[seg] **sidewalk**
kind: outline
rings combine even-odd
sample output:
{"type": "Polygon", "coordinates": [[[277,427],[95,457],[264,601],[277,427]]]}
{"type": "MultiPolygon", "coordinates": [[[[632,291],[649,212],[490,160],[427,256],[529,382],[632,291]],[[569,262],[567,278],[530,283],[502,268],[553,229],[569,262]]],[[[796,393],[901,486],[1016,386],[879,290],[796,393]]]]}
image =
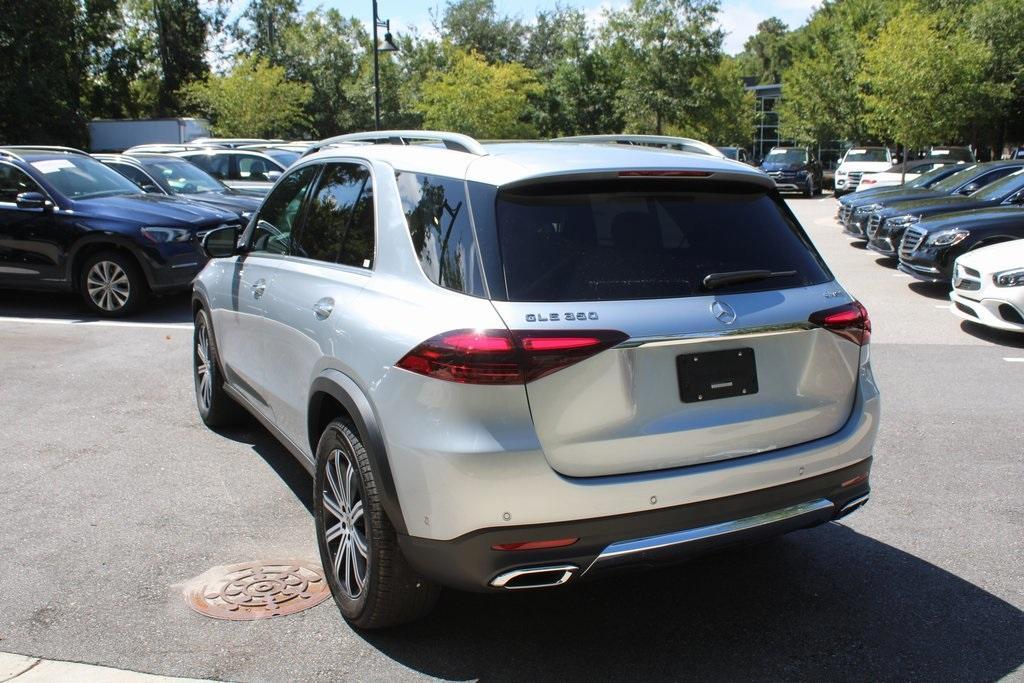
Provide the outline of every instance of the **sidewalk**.
{"type": "Polygon", "coordinates": [[[49,660],[0,652],[0,683],[11,681],[22,683],[78,682],[99,683],[151,683],[172,682],[185,683],[199,679],[192,679],[162,676],[100,666],[53,660],[49,660]]]}

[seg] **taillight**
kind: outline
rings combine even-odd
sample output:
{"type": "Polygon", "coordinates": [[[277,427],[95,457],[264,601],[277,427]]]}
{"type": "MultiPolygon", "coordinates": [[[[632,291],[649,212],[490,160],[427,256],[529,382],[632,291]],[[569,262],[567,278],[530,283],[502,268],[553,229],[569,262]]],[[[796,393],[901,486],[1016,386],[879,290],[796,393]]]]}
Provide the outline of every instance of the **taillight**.
{"type": "Polygon", "coordinates": [[[849,304],[838,307],[817,312],[811,315],[809,321],[862,346],[867,344],[870,340],[871,332],[871,324],[867,310],[861,303],[855,301],[849,304]]]}
{"type": "Polygon", "coordinates": [[[577,536],[571,538],[540,541],[528,541],[512,543],[495,544],[491,546],[491,550],[504,551],[516,551],[542,549],[547,549],[570,546],[574,544],[579,540],[577,536]]]}
{"type": "Polygon", "coordinates": [[[626,340],[628,335],[615,331],[558,331],[457,330],[438,335],[420,344],[396,363],[397,367],[433,378],[460,383],[497,385],[530,382],[569,366],[626,340]]]}

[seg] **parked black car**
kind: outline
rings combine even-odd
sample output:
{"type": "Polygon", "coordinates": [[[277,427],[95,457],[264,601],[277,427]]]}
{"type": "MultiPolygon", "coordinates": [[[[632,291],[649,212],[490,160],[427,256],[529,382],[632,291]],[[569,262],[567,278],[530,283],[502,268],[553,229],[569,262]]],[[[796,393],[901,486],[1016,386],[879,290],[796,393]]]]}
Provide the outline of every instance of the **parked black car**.
{"type": "Polygon", "coordinates": [[[958,211],[965,211],[1003,205],[1014,205],[1024,200],[1024,164],[1017,162],[989,162],[1007,175],[967,195],[960,194],[930,199],[892,203],[871,214],[867,228],[868,248],[886,255],[895,256],[904,231],[927,217],[958,211]]]}
{"type": "Polygon", "coordinates": [[[839,219],[846,233],[859,239],[868,239],[867,230],[870,217],[875,213],[883,210],[888,206],[905,201],[918,201],[958,195],[967,195],[1023,167],[1024,163],[991,162],[962,166],[952,166],[954,170],[938,169],[932,173],[946,174],[943,178],[925,187],[920,186],[910,187],[911,184],[892,189],[890,193],[872,195],[862,198],[844,198],[841,202],[839,219]]]}
{"type": "Polygon", "coordinates": [[[97,154],[93,156],[137,185],[146,193],[172,195],[224,210],[233,211],[246,221],[261,204],[259,198],[237,192],[188,161],[174,156],[159,154],[140,153],[136,154],[97,154]]]}
{"type": "Polygon", "coordinates": [[[907,229],[899,245],[900,270],[920,280],[931,282],[948,282],[952,279],[954,261],[962,254],[977,248],[1011,240],[1024,238],[1024,194],[1019,194],[1017,203],[1009,206],[999,206],[992,208],[942,214],[925,219],[907,229]]]}
{"type": "Polygon", "coordinates": [[[746,149],[739,147],[725,146],[727,147],[716,147],[727,158],[749,164],[750,160],[746,149]]]}
{"type": "Polygon", "coordinates": [[[150,294],[187,288],[205,260],[197,241],[205,232],[223,226],[242,224],[238,214],[166,196],[145,194],[133,183],[85,153],[71,148],[0,147],[0,288],[79,291],[88,307],[100,315],[119,316],[135,312],[150,294]]]}
{"type": "Polygon", "coordinates": [[[760,166],[775,182],[776,186],[780,192],[791,191],[802,192],[806,198],[821,193],[823,185],[823,173],[821,164],[808,149],[796,147],[775,147],[765,156],[760,166]]]}

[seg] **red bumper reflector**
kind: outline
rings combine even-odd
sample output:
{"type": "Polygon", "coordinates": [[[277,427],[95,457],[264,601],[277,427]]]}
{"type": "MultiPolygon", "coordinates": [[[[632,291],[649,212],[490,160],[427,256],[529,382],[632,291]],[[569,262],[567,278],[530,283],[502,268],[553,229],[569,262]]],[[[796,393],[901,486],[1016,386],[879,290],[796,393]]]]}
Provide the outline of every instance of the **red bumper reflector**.
{"type": "Polygon", "coordinates": [[[564,539],[541,541],[534,541],[499,544],[491,545],[492,550],[503,551],[509,551],[530,550],[563,547],[571,545],[577,542],[579,538],[568,538],[564,539]]]}
{"type": "Polygon", "coordinates": [[[868,478],[868,474],[862,474],[857,476],[842,483],[840,486],[844,488],[865,482],[868,478]]]}

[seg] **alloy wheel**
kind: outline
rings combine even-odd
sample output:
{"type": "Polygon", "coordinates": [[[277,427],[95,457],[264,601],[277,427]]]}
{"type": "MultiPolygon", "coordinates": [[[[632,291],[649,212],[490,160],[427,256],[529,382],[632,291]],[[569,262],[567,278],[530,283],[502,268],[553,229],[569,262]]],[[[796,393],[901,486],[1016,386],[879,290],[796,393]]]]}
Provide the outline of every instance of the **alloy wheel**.
{"type": "Polygon", "coordinates": [[[197,329],[196,352],[196,371],[197,391],[202,410],[209,410],[212,400],[213,384],[211,374],[209,333],[205,324],[201,324],[197,329]]]}
{"type": "Polygon", "coordinates": [[[90,298],[97,307],[108,312],[112,312],[124,307],[127,303],[131,295],[131,285],[128,275],[120,265],[111,261],[103,260],[94,264],[87,274],[86,287],[90,298]]]}
{"type": "Polygon", "coordinates": [[[362,594],[369,572],[369,559],[363,498],[359,474],[349,457],[340,449],[334,449],[328,457],[326,464],[326,483],[321,502],[324,513],[325,537],[334,576],[348,598],[355,599],[362,594]]]}

